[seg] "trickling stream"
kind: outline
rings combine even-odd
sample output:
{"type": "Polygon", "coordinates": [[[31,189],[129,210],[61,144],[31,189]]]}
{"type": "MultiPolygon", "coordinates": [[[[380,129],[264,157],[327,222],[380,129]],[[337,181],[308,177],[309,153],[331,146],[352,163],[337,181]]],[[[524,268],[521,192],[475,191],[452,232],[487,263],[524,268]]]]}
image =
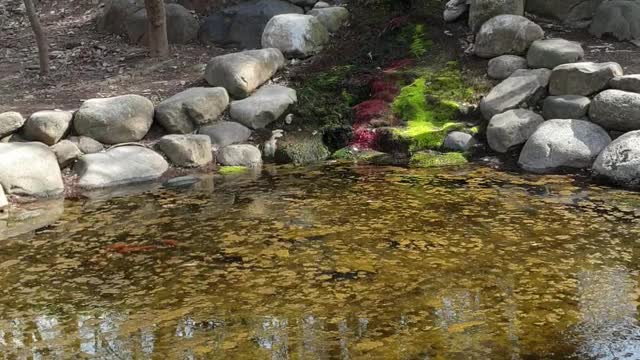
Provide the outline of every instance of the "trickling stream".
{"type": "Polygon", "coordinates": [[[571,177],[512,175],[477,166],[427,170],[409,170],[397,168],[331,166],[305,169],[270,169],[255,177],[209,178],[189,189],[157,188],[147,193],[111,199],[41,203],[38,207],[0,222],[0,359],[58,359],[81,358],[118,359],[463,359],[614,358],[640,354],[640,332],[638,311],[640,256],[640,194],[587,185],[571,177]]]}

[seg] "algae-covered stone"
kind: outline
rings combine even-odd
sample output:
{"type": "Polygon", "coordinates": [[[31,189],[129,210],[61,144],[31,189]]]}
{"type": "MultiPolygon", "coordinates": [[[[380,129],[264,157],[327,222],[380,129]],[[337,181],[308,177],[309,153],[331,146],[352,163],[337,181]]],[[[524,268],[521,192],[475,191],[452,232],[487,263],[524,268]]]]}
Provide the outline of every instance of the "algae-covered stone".
{"type": "Polygon", "coordinates": [[[330,159],[335,160],[357,162],[361,161],[364,162],[368,162],[376,157],[384,155],[386,153],[378,151],[367,149],[359,149],[349,146],[337,150],[332,155],[331,153],[330,159]]]}
{"type": "Polygon", "coordinates": [[[410,160],[409,166],[413,168],[426,168],[448,166],[457,166],[466,164],[468,162],[466,158],[463,154],[459,153],[418,152],[413,155],[410,160]]]}
{"type": "Polygon", "coordinates": [[[250,170],[251,169],[245,166],[222,166],[218,169],[218,173],[222,175],[230,175],[235,174],[244,173],[250,170]]]}
{"type": "Polygon", "coordinates": [[[322,161],[327,159],[330,154],[327,148],[324,144],[320,135],[303,134],[301,135],[293,135],[287,134],[283,139],[279,141],[274,158],[275,162],[279,164],[287,164],[291,163],[297,165],[303,165],[322,161]]]}

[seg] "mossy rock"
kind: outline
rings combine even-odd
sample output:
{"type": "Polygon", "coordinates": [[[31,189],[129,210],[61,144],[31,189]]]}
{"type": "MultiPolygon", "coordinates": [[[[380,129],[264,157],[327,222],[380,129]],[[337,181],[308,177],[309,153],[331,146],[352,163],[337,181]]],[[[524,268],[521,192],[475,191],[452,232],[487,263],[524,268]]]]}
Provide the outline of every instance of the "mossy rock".
{"type": "Polygon", "coordinates": [[[222,175],[230,175],[248,172],[249,168],[242,166],[222,166],[218,169],[218,173],[222,175]]]}
{"type": "Polygon", "coordinates": [[[418,152],[413,155],[409,162],[409,166],[413,168],[427,168],[447,166],[457,166],[466,164],[468,162],[466,158],[463,154],[459,153],[448,153],[426,152],[418,152]]]}
{"type": "Polygon", "coordinates": [[[448,133],[455,130],[461,130],[465,128],[465,124],[458,121],[461,103],[473,101],[476,91],[465,83],[464,77],[456,63],[449,63],[445,68],[437,71],[425,70],[418,71],[418,78],[410,84],[402,88],[392,105],[392,109],[395,115],[406,122],[406,128],[396,129],[396,135],[411,143],[411,151],[416,151],[440,148],[448,133]]]}
{"type": "Polygon", "coordinates": [[[296,134],[292,136],[286,136],[282,140],[278,141],[274,159],[277,164],[285,164],[304,165],[318,162],[326,160],[329,156],[330,152],[324,144],[321,135],[303,134],[296,134]]]}

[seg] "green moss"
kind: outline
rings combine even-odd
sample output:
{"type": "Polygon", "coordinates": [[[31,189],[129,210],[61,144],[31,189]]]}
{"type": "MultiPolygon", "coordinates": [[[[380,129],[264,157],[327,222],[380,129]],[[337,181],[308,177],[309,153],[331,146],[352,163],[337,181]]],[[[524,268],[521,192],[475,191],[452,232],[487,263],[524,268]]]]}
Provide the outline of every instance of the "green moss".
{"type": "Polygon", "coordinates": [[[346,147],[336,151],[332,154],[330,158],[334,160],[353,161],[369,161],[376,157],[385,154],[379,151],[371,150],[356,150],[350,147],[346,147]]]}
{"type": "Polygon", "coordinates": [[[241,173],[245,172],[249,169],[248,168],[243,166],[222,166],[218,169],[218,173],[223,175],[227,175],[241,173]]]}
{"type": "Polygon", "coordinates": [[[294,135],[296,136],[287,137],[280,141],[274,157],[275,162],[279,164],[284,164],[305,165],[326,160],[330,155],[329,151],[322,141],[322,137],[309,134],[294,135]]]}
{"type": "Polygon", "coordinates": [[[421,23],[413,27],[413,33],[411,41],[410,49],[410,53],[415,57],[419,58],[425,55],[434,43],[430,40],[425,39],[425,34],[424,27],[421,23]]]}
{"type": "Polygon", "coordinates": [[[410,167],[419,168],[425,168],[445,166],[453,166],[466,164],[467,160],[463,154],[459,153],[446,153],[424,152],[418,152],[413,155],[410,161],[410,167]]]}
{"type": "Polygon", "coordinates": [[[395,115],[407,122],[407,128],[396,131],[398,136],[409,138],[411,142],[411,147],[413,151],[428,149],[434,149],[440,147],[448,132],[461,129],[465,126],[455,121],[459,111],[459,103],[473,100],[474,89],[465,84],[463,76],[456,63],[450,63],[443,69],[438,71],[422,70],[420,76],[411,84],[403,88],[392,104],[392,109],[395,115]]]}

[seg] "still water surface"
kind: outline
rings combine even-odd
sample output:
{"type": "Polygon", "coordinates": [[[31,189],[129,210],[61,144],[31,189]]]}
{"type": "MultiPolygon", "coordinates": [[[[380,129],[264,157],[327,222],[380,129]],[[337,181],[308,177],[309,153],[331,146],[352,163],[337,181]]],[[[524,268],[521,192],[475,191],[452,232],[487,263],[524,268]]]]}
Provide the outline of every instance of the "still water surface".
{"type": "Polygon", "coordinates": [[[49,202],[0,222],[0,358],[9,359],[576,359],[640,358],[639,296],[640,244],[640,194],[592,186],[566,176],[524,177],[476,166],[428,170],[409,170],[397,168],[331,166],[296,170],[270,169],[255,177],[209,178],[191,188],[158,188],[142,194],[107,199],[49,202]]]}

